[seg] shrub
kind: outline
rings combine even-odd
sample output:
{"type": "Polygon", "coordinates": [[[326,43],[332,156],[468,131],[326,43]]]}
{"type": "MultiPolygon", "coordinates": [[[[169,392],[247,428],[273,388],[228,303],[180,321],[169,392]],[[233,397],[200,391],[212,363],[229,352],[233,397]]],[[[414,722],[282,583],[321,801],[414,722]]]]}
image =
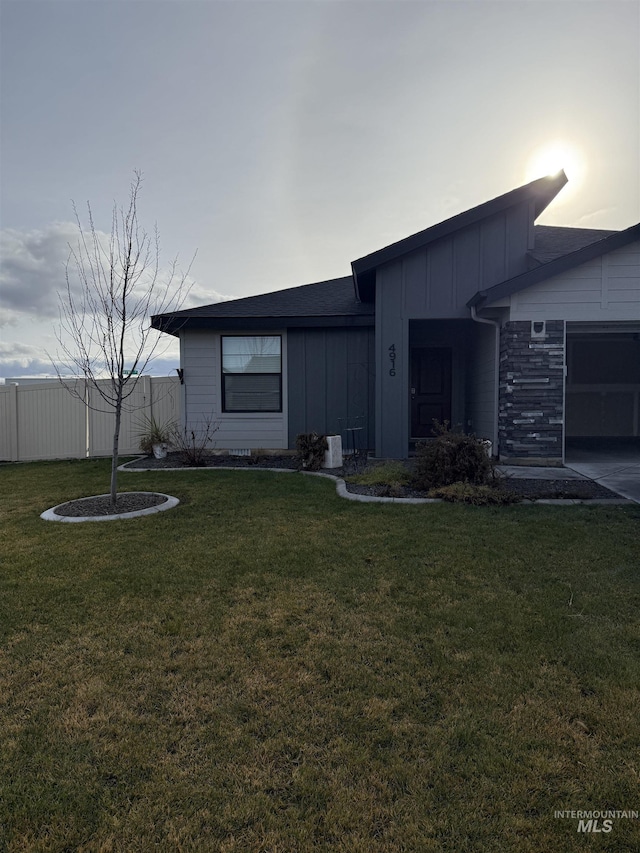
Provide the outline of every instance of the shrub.
{"type": "Polygon", "coordinates": [[[213,436],[220,426],[211,419],[206,419],[195,428],[182,427],[175,425],[171,432],[170,444],[179,452],[182,463],[191,467],[200,467],[204,465],[207,457],[210,453],[213,446],[213,436]]]}
{"type": "Polygon", "coordinates": [[[493,465],[482,442],[473,435],[467,435],[458,431],[450,431],[447,424],[433,423],[436,436],[433,440],[421,443],[416,448],[415,472],[414,483],[416,488],[427,490],[462,482],[477,485],[486,484],[493,480],[493,465]]]}
{"type": "Polygon", "coordinates": [[[322,468],[324,464],[324,456],[325,452],[328,448],[328,444],[325,436],[312,432],[313,433],[299,434],[296,438],[296,443],[298,466],[306,470],[318,470],[322,468]]]}
{"type": "Polygon", "coordinates": [[[159,422],[152,416],[144,415],[140,424],[137,436],[139,440],[139,446],[141,451],[148,455],[152,454],[154,445],[169,445],[176,426],[175,422],[171,421],[164,423],[159,422]]]}
{"type": "Polygon", "coordinates": [[[374,485],[373,490],[376,497],[390,497],[397,498],[404,497],[406,493],[405,491],[405,487],[401,482],[395,481],[382,484],[374,485]]]}
{"type": "Polygon", "coordinates": [[[457,502],[479,506],[496,505],[508,505],[521,501],[520,495],[489,485],[478,485],[462,482],[457,482],[450,485],[431,489],[428,493],[428,497],[441,499],[450,502],[457,502]]]}

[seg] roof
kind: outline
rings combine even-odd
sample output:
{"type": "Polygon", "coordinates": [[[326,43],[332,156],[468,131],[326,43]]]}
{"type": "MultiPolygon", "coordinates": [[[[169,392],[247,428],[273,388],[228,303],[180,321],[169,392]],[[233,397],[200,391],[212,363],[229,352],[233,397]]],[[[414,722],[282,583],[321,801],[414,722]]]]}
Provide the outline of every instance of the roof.
{"type": "Polygon", "coordinates": [[[337,326],[374,325],[374,310],[372,304],[364,304],[356,300],[352,276],[299,286],[278,291],[154,316],[151,323],[154,328],[174,334],[183,328],[211,328],[213,319],[218,328],[280,328],[289,326],[332,325],[337,326]]]}
{"type": "MultiPolygon", "coordinates": [[[[535,220],[568,181],[563,171],[555,175],[541,178],[352,262],[353,275],[244,298],[221,302],[152,317],[152,327],[176,335],[183,329],[212,328],[235,330],[267,330],[291,327],[324,326],[374,326],[375,271],[380,265],[525,201],[534,207],[531,213],[535,220]]],[[[529,271],[478,292],[467,303],[468,307],[488,304],[640,238],[640,223],[623,231],[546,226],[534,226],[535,245],[528,255],[532,267],[529,271]]]]}
{"type": "Polygon", "coordinates": [[[407,253],[423,247],[429,243],[447,236],[461,229],[527,200],[535,201],[533,220],[540,215],[567,182],[567,178],[563,170],[554,175],[538,179],[426,229],[374,252],[353,262],[352,267],[357,294],[363,300],[373,300],[375,285],[375,269],[382,264],[395,259],[407,253]]]}
{"type": "MultiPolygon", "coordinates": [[[[522,290],[532,285],[573,268],[605,254],[640,239],[640,222],[622,231],[609,232],[610,236],[605,237],[567,254],[562,255],[527,272],[482,291],[478,291],[466,304],[470,307],[488,304],[522,290]]],[[[567,232],[573,229],[558,229],[567,232]]],[[[558,234],[554,239],[563,237],[558,234]]],[[[585,229],[575,229],[580,231],[585,229]]]]}
{"type": "Polygon", "coordinates": [[[567,227],[536,225],[534,229],[534,236],[535,242],[533,250],[529,252],[529,257],[540,264],[548,262],[578,250],[619,232],[612,230],[590,229],[567,227]]]}

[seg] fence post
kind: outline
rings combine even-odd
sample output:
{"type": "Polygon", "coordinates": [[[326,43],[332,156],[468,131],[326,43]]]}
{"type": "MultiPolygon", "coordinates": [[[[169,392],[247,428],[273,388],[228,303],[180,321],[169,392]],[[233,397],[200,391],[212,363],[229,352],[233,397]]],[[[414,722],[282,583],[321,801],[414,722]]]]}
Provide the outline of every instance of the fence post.
{"type": "Polygon", "coordinates": [[[83,396],[85,425],[85,458],[90,458],[91,441],[90,428],[89,389],[89,383],[85,376],[84,383],[84,392],[83,396]]]}
{"type": "Polygon", "coordinates": [[[18,383],[11,383],[9,394],[9,410],[10,432],[10,455],[11,461],[19,461],[19,423],[18,400],[18,383]]]}
{"type": "Polygon", "coordinates": [[[153,410],[153,381],[151,377],[146,375],[142,377],[143,386],[142,384],[143,394],[143,409],[148,407],[149,411],[148,417],[152,419],[154,415],[153,410]]]}

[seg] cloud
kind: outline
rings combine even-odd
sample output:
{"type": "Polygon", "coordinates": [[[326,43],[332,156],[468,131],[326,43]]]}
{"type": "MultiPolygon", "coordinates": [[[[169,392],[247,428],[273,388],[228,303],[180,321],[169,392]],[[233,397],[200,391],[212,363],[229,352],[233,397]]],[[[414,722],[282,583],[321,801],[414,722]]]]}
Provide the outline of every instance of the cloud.
{"type": "Polygon", "coordinates": [[[597,224],[594,225],[594,221],[598,223],[607,221],[607,216],[611,221],[611,214],[616,212],[617,208],[614,206],[609,206],[592,211],[577,218],[576,223],[576,227],[597,227],[603,228],[607,226],[597,224]]]}
{"type": "Polygon", "coordinates": [[[22,343],[12,343],[0,341],[0,375],[5,376],[32,375],[53,375],[53,366],[39,346],[22,343]]]}
{"type": "MultiPolygon", "coordinates": [[[[39,230],[23,231],[15,229],[6,229],[0,232],[0,254],[2,258],[0,269],[0,299],[3,309],[0,319],[0,325],[17,325],[21,319],[50,320],[59,316],[59,304],[58,293],[65,294],[67,286],[65,271],[70,259],[71,246],[76,249],[79,238],[78,226],[71,222],[54,222],[39,230]]],[[[191,290],[183,307],[214,303],[228,298],[222,294],[199,284],[193,277],[189,276],[186,281],[191,290]]],[[[180,277],[180,269],[174,278],[173,286],[169,285],[171,272],[167,267],[159,271],[158,282],[158,294],[169,284],[168,297],[172,296],[173,288],[180,277]]],[[[69,270],[70,285],[75,296],[80,293],[81,286],[72,258],[69,270]]],[[[104,246],[108,246],[109,237],[106,233],[98,231],[97,236],[104,246]]],[[[144,289],[144,276],[141,282],[144,289]]]]}
{"type": "Polygon", "coordinates": [[[189,280],[190,290],[187,298],[183,306],[184,309],[205,305],[213,304],[235,298],[237,297],[222,294],[217,291],[207,287],[194,280],[189,280]]]}
{"type": "Polygon", "coordinates": [[[7,326],[17,326],[21,319],[21,315],[17,312],[6,309],[0,307],[0,328],[7,326]]]}
{"type": "MultiPolygon", "coordinates": [[[[70,245],[76,247],[79,236],[78,226],[70,222],[55,222],[40,230],[24,231],[9,229],[0,232],[0,249],[2,257],[0,272],[0,327],[3,339],[0,343],[0,376],[51,375],[53,371],[52,358],[62,371],[77,372],[60,342],[61,338],[71,353],[78,350],[60,322],[58,292],[66,293],[65,267],[69,259],[70,245]]],[[[185,282],[186,299],[180,307],[187,308],[223,301],[229,297],[203,285],[189,274],[185,282]]],[[[160,335],[156,351],[158,359],[151,362],[149,369],[162,375],[179,363],[178,341],[168,335],[160,335]]],[[[161,298],[167,296],[163,310],[170,310],[176,306],[172,299],[182,274],[179,265],[172,285],[170,266],[159,270],[156,295],[161,298]]],[[[138,324],[132,324],[125,346],[131,361],[141,339],[138,324]]],[[[78,277],[70,271],[70,284],[75,295],[81,291],[78,277]]],[[[108,235],[98,231],[99,240],[108,241],[108,235]]],[[[152,346],[158,333],[152,332],[148,344],[152,346]]],[[[147,326],[148,318],[142,324],[143,329],[147,326]]]]}
{"type": "MultiPolygon", "coordinates": [[[[0,342],[0,377],[15,377],[28,376],[55,377],[56,369],[44,348],[37,345],[20,342],[0,342]]],[[[168,336],[162,336],[167,338],[166,342],[162,339],[154,357],[144,373],[156,376],[173,375],[175,370],[179,365],[179,346],[176,340],[168,336]]],[[[73,366],[54,356],[54,362],[61,373],[74,373],[73,366]]]]}
{"type": "Polygon", "coordinates": [[[22,231],[8,228],[0,232],[0,252],[3,260],[0,269],[0,299],[5,309],[15,321],[16,315],[24,314],[43,319],[58,316],[57,292],[65,289],[65,265],[69,256],[69,243],[77,240],[78,233],[76,225],[69,222],[55,222],[40,230],[22,231]]]}

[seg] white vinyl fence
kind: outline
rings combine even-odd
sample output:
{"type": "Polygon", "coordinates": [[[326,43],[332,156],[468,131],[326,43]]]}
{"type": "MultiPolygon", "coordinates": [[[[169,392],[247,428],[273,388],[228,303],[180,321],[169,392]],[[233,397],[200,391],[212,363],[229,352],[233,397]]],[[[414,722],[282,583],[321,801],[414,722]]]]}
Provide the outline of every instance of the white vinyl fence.
{"type": "MultiPolygon", "coordinates": [[[[25,461],[102,456],[111,456],[115,419],[114,410],[106,405],[96,390],[86,387],[83,380],[77,380],[75,386],[87,404],[73,395],[57,381],[26,385],[14,384],[0,386],[0,461],[25,461]]],[[[141,376],[138,380],[134,391],[125,403],[120,431],[119,454],[126,455],[139,453],[139,436],[145,415],[153,418],[160,423],[180,419],[181,387],[177,378],[141,376]]],[[[106,384],[110,380],[99,380],[106,384]]]]}

